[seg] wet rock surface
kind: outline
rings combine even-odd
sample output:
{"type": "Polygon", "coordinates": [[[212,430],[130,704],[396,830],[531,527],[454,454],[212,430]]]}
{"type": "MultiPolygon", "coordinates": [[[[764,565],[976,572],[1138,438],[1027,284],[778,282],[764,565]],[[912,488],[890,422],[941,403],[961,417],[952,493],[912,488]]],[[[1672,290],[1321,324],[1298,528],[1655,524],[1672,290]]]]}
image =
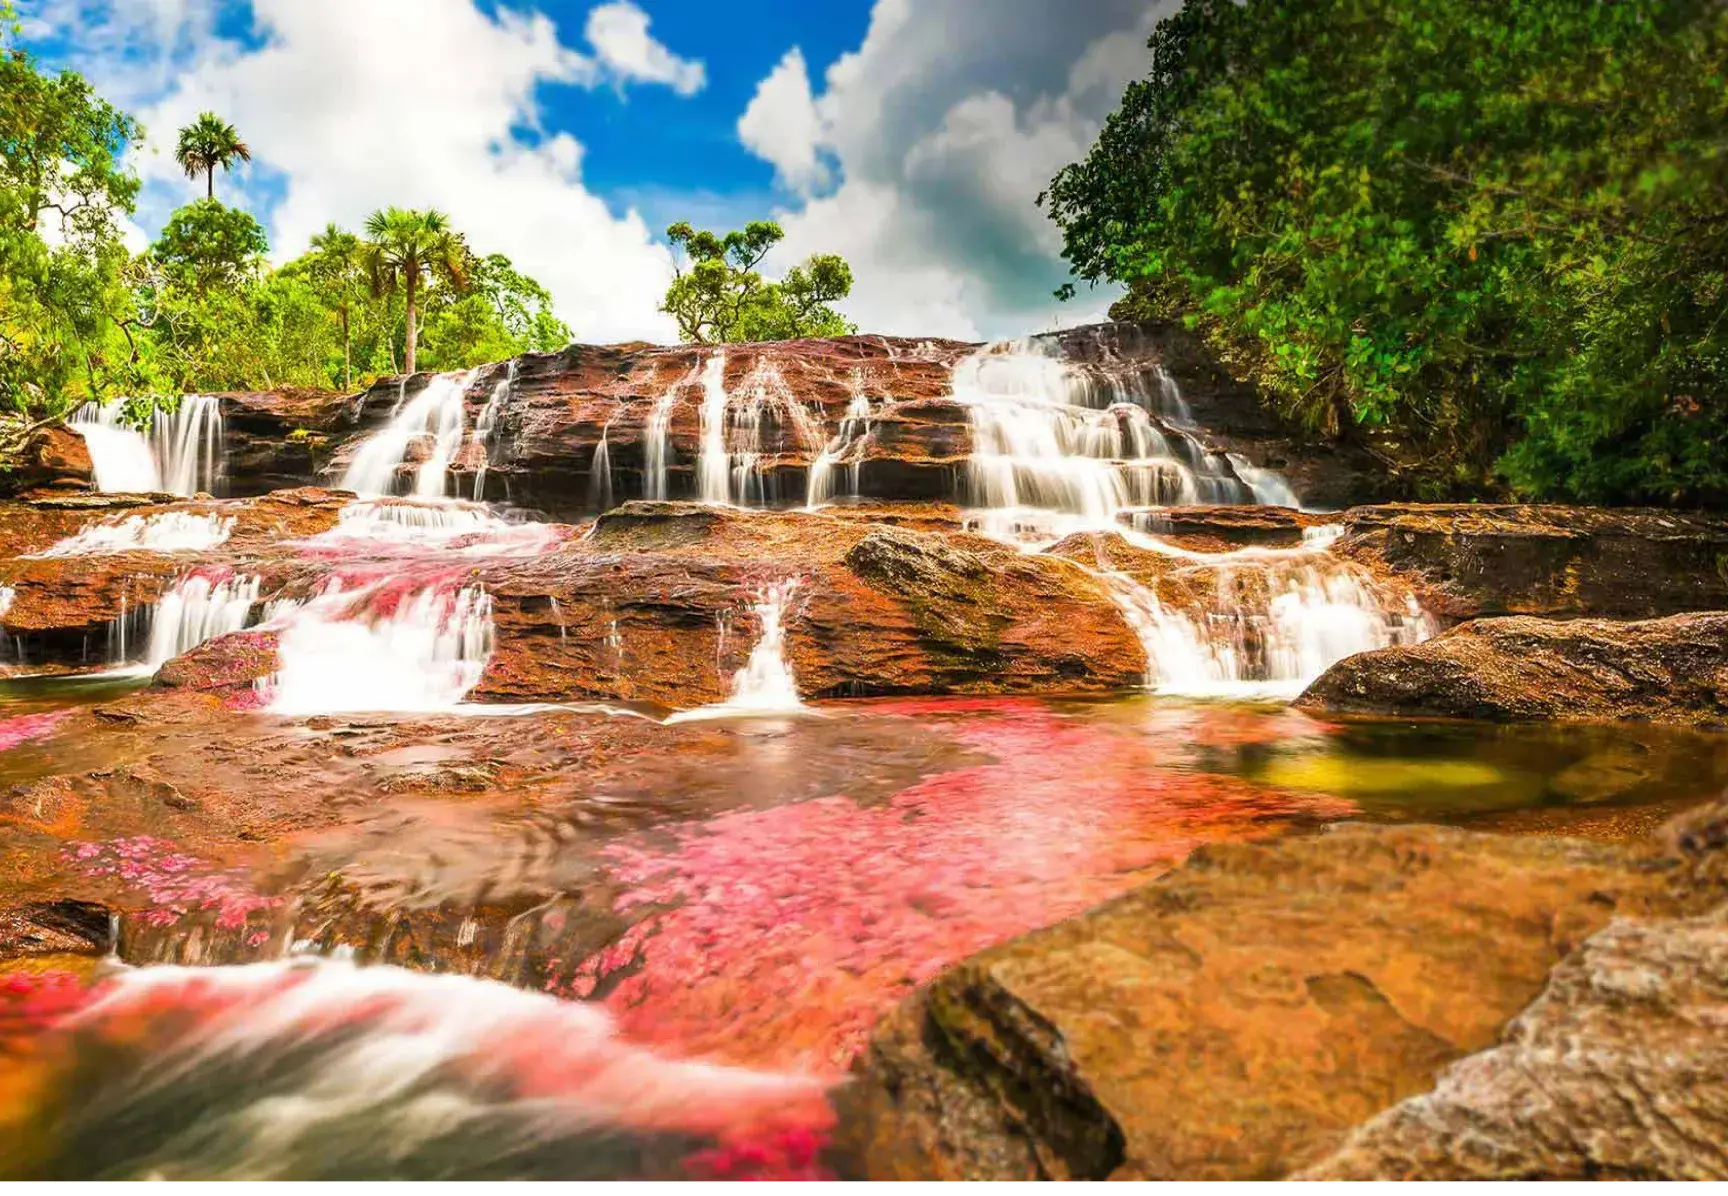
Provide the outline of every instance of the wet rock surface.
{"type": "Polygon", "coordinates": [[[1713,726],[1728,725],[1728,613],[1704,613],[1628,622],[1588,619],[1565,621],[1513,617],[1475,620],[1422,644],[1389,648],[1345,658],[1319,677],[1297,703],[1302,709],[1340,713],[1483,719],[1494,721],[1635,720],[1713,726]]]}
{"type": "Polygon", "coordinates": [[[1658,852],[1558,840],[1488,837],[1441,829],[1347,826],[1265,847],[1228,845],[1199,851],[1178,871],[1088,914],[984,953],[943,975],[882,1021],[838,1101],[842,1170],[874,1178],[1273,1178],[1320,1161],[1358,1121],[1429,1086],[1443,1064],[1491,1044],[1500,1027],[1541,992],[1549,969],[1615,915],[1673,912],[1685,903],[1668,890],[1658,852]]]}

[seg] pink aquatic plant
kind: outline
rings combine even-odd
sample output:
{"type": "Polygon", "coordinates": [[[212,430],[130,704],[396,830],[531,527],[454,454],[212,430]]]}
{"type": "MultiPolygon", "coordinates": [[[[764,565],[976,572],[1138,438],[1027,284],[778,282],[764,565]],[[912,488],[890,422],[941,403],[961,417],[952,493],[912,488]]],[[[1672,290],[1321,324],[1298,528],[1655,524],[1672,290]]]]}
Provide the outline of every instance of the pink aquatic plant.
{"type": "Polygon", "coordinates": [[[45,738],[52,733],[59,723],[74,712],[68,709],[19,716],[0,721],[0,752],[25,743],[45,738]]]}
{"type": "Polygon", "coordinates": [[[171,842],[149,836],[136,836],[102,843],[80,842],[68,845],[63,852],[66,860],[86,876],[115,879],[128,889],[144,894],[151,906],[139,917],[147,926],[169,926],[192,911],[214,911],[219,929],[240,929],[254,913],[274,908],[280,900],[255,893],[240,869],[221,870],[193,855],[182,852],[171,842]]]}

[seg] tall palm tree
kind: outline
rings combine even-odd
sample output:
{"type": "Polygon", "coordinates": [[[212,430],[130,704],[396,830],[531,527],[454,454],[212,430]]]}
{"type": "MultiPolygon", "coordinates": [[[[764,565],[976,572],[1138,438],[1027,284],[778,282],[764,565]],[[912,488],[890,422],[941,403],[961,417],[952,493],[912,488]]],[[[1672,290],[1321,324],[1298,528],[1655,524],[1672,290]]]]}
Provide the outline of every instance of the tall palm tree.
{"type": "Polygon", "coordinates": [[[440,279],[458,290],[466,289],[468,251],[461,237],[453,231],[446,216],[437,210],[416,211],[393,207],[372,213],[365,226],[368,239],[361,252],[374,296],[382,296],[402,286],[405,304],[405,372],[412,374],[416,371],[417,321],[417,299],[423,287],[440,279]]]}
{"type": "Polygon", "coordinates": [[[222,120],[213,112],[205,111],[191,124],[180,129],[175,158],[189,179],[195,180],[201,172],[205,174],[207,182],[207,198],[213,198],[213,172],[218,166],[228,172],[235,161],[250,161],[249,147],[241,140],[233,126],[222,120]]]}
{"type": "Polygon", "coordinates": [[[312,237],[308,264],[311,275],[338,316],[344,340],[344,388],[352,391],[351,336],[351,320],[356,304],[360,302],[366,270],[362,262],[359,238],[332,222],[320,233],[312,237]]]}

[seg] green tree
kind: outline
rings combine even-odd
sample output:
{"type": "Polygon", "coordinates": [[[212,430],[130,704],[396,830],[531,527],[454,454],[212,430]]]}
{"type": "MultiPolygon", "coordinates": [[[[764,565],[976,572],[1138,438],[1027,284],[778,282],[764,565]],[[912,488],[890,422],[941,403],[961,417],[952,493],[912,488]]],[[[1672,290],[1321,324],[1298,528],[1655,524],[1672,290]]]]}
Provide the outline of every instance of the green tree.
{"type": "Polygon", "coordinates": [[[1066,255],[1079,280],[1128,283],[1124,315],[1182,319],[1202,332],[1240,374],[1254,378],[1281,409],[1334,436],[1379,428],[1417,462],[1431,491],[1480,488],[1495,470],[1523,493],[1603,501],[1695,501],[1728,498],[1728,410],[1716,401],[1728,379],[1728,150],[1720,134],[1728,115],[1728,8],[1708,0],[1647,0],[1623,4],[1547,0],[1191,0],[1153,32],[1149,77],[1132,85],[1088,156],[1059,173],[1041,199],[1063,230],[1066,255]]]}
{"type": "Polygon", "coordinates": [[[682,339],[699,343],[754,341],[846,334],[857,330],[829,305],[848,296],[853,282],[850,267],[838,255],[818,254],[793,267],[779,283],[764,280],[757,268],[785,234],[776,221],[754,221],[723,236],[681,222],[668,227],[667,238],[683,257],[660,309],[676,318],[682,339]]]}
{"type": "Polygon", "coordinates": [[[213,177],[216,168],[231,170],[235,161],[251,161],[250,149],[240,138],[232,125],[220,119],[214,112],[205,111],[192,123],[179,130],[175,158],[189,179],[195,180],[202,172],[207,180],[207,200],[213,200],[213,177]]]}
{"type": "Polygon", "coordinates": [[[124,273],[129,256],[120,239],[119,219],[133,210],[139,180],[120,164],[125,151],[141,134],[135,122],[97,96],[77,73],[44,74],[16,41],[11,5],[0,0],[0,442],[0,456],[37,422],[57,418],[76,403],[131,384],[137,375],[136,314],[124,273]]]}
{"type": "Polygon", "coordinates": [[[342,383],[344,391],[353,389],[352,350],[355,311],[367,300],[367,278],[359,238],[331,223],[320,233],[313,236],[309,253],[285,269],[284,273],[303,272],[323,302],[336,317],[341,330],[343,346],[342,383]]]}
{"type": "Polygon", "coordinates": [[[202,295],[213,287],[234,287],[259,275],[269,246],[263,227],[248,212],[228,207],[210,198],[179,207],[170,217],[150,252],[171,283],[192,288],[202,295]]]}
{"type": "Polygon", "coordinates": [[[416,372],[417,308],[423,290],[441,283],[456,291],[465,290],[468,251],[444,214],[436,210],[415,211],[393,207],[372,213],[366,224],[367,240],[361,251],[374,296],[382,297],[400,288],[404,303],[404,353],[406,373],[416,372]]]}

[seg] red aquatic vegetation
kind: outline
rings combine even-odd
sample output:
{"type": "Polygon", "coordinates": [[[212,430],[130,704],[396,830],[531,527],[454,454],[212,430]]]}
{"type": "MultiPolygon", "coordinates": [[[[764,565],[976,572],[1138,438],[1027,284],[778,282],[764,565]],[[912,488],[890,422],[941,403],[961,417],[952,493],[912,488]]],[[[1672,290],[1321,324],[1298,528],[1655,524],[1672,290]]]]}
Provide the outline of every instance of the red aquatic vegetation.
{"type": "Polygon", "coordinates": [[[214,911],[219,929],[243,928],[252,914],[274,908],[280,900],[256,894],[240,870],[218,868],[197,857],[182,852],[173,843],[149,836],[138,836],[101,843],[78,842],[64,848],[64,859],[88,877],[113,878],[129,889],[142,893],[151,905],[139,917],[147,925],[168,926],[192,911],[214,911]]]}
{"type": "Polygon", "coordinates": [[[838,796],[770,809],[733,813],[675,832],[672,845],[647,836],[608,849],[623,890],[616,909],[639,920],[631,931],[548,985],[573,997],[601,995],[628,1034],[678,1050],[756,1066],[841,1070],[885,1008],[943,968],[988,946],[1090,908],[1161,872],[1201,843],[1254,836],[1295,817],[1344,817],[1355,808],[1331,798],[1292,794],[1230,777],[1163,768],[1156,742],[1030,705],[1009,704],[993,718],[976,716],[950,728],[956,739],[991,756],[995,762],[936,774],[872,807],[838,796]]]}
{"type": "Polygon", "coordinates": [[[74,712],[70,709],[65,709],[21,716],[0,720],[0,751],[46,737],[53,732],[59,723],[74,712]]]}
{"type": "Polygon", "coordinates": [[[0,974],[0,1053],[20,1048],[88,1003],[92,992],[91,986],[77,974],[63,971],[47,971],[39,973],[18,973],[0,974]]]}

